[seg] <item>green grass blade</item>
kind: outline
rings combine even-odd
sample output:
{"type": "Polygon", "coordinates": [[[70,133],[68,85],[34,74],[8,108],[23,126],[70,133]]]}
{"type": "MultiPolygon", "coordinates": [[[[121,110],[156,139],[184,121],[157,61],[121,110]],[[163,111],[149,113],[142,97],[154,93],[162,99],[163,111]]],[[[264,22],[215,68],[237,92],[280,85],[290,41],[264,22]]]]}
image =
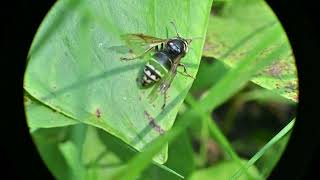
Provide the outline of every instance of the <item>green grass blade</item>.
{"type": "Polygon", "coordinates": [[[191,119],[187,121],[178,121],[172,129],[148,145],[146,149],[144,151],[132,158],[124,169],[116,175],[113,179],[133,179],[137,178],[142,171],[146,168],[151,161],[153,157],[154,156],[159,152],[166,143],[170,143],[189,126],[194,121],[191,119]]]}
{"type": "Polygon", "coordinates": [[[287,125],[276,135],[265,145],[249,160],[246,164],[232,175],[232,179],[236,179],[240,176],[243,171],[245,171],[251,166],[270,148],[277,142],[282,138],[290,131],[291,131],[294,125],[295,119],[294,119],[287,125]]]}
{"type": "MultiPolygon", "coordinates": [[[[266,57],[256,62],[256,57],[271,43],[278,39],[278,34],[271,29],[265,37],[254,50],[251,51],[243,60],[239,62],[238,66],[226,73],[224,77],[219,80],[208,92],[202,99],[198,102],[191,103],[193,108],[192,108],[181,116],[181,121],[187,121],[191,119],[196,119],[199,115],[206,119],[206,113],[214,109],[225,101],[244,86],[246,82],[248,82],[252,76],[258,72],[269,64],[276,60],[277,56],[288,48],[285,46],[281,46],[269,54],[265,56],[266,57]]],[[[239,157],[237,157],[233,150],[226,139],[217,127],[210,118],[210,129],[214,137],[217,137],[217,141],[220,142],[221,148],[232,158],[237,162],[240,162],[239,157]]]]}
{"type": "MultiPolygon", "coordinates": [[[[189,95],[186,99],[186,102],[190,104],[192,108],[196,111],[197,115],[201,117],[201,120],[207,122],[204,124],[208,125],[208,127],[212,137],[216,140],[219,145],[224,152],[230,159],[236,163],[241,167],[243,164],[240,158],[234,150],[230,144],[227,139],[223,134],[209,114],[204,111],[204,110],[199,107],[201,106],[197,106],[197,102],[193,99],[193,97],[189,95]]],[[[249,171],[245,171],[245,173],[248,177],[256,179],[261,179],[261,178],[249,171]]]]}

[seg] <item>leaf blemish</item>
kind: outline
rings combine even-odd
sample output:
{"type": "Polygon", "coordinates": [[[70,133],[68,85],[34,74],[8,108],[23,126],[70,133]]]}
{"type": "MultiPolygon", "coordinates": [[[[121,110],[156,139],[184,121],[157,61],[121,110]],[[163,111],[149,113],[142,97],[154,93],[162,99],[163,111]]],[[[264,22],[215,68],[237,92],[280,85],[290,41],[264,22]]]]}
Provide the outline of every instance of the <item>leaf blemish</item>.
{"type": "Polygon", "coordinates": [[[297,88],[296,84],[292,83],[293,82],[288,82],[285,86],[285,87],[287,90],[287,92],[294,92],[298,89],[297,88]]]}
{"type": "Polygon", "coordinates": [[[283,63],[281,63],[277,62],[279,63],[274,63],[270,66],[267,68],[265,72],[270,75],[274,77],[278,77],[282,74],[283,74],[284,71],[287,70],[287,65],[283,63]]]}
{"type": "Polygon", "coordinates": [[[99,108],[97,108],[95,114],[97,118],[100,118],[101,116],[101,112],[99,108]]]}
{"type": "Polygon", "coordinates": [[[164,130],[158,125],[153,117],[146,111],[144,111],[144,113],[146,117],[149,121],[149,125],[160,134],[162,134],[166,131],[164,130]]]}

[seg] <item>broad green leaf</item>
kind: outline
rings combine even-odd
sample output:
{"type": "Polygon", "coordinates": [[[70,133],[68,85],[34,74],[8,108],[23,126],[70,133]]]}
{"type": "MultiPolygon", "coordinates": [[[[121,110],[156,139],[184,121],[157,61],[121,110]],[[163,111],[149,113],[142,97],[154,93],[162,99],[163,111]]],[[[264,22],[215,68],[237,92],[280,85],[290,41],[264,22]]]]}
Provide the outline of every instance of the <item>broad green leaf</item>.
{"type": "Polygon", "coordinates": [[[27,117],[28,125],[30,129],[30,133],[40,128],[48,128],[59,127],[76,124],[80,122],[78,121],[77,121],[58,112],[35,100],[27,95],[25,95],[24,98],[25,103],[25,108],[28,113],[27,112],[27,117]]]}
{"type": "MultiPolygon", "coordinates": [[[[161,38],[166,38],[168,28],[169,37],[175,36],[175,31],[169,21],[175,21],[180,35],[187,38],[198,37],[205,37],[208,13],[211,6],[211,1],[173,1],[169,0],[158,2],[152,0],[121,2],[114,0],[80,1],[76,3],[66,0],[62,0],[57,2],[50,11],[39,29],[31,48],[25,78],[24,87],[27,93],[46,106],[76,120],[102,129],[115,136],[140,151],[144,149],[146,145],[157,137],[163,132],[171,128],[179,108],[183,101],[193,81],[192,79],[177,75],[169,91],[168,105],[165,110],[161,111],[163,99],[159,97],[155,103],[151,104],[146,98],[151,89],[141,90],[138,86],[136,80],[147,59],[141,59],[130,62],[122,62],[119,58],[127,55],[120,47],[126,46],[119,36],[125,33],[142,33],[161,38]],[[157,120],[151,120],[145,116],[145,111],[157,120]]],[[[196,74],[199,65],[201,52],[205,40],[193,40],[189,54],[181,61],[186,63],[189,74],[196,74]]],[[[163,146],[163,151],[154,159],[161,164],[167,160],[167,146],[163,146]]]]}
{"type": "MultiPolygon", "coordinates": [[[[237,169],[241,167],[239,164],[233,161],[224,161],[210,167],[206,169],[201,169],[195,172],[191,175],[190,180],[199,180],[197,179],[206,180],[216,179],[221,180],[229,180],[231,176],[237,169]]],[[[258,170],[253,166],[248,170],[253,174],[259,175],[258,174],[258,170]]],[[[243,175],[238,178],[238,180],[247,180],[251,178],[249,176],[243,175]]],[[[242,162],[244,163],[247,161],[243,160],[242,162]]]]}
{"type": "MultiPolygon", "coordinates": [[[[275,49],[284,41],[288,47],[291,47],[285,33],[275,15],[265,2],[261,0],[236,0],[232,1],[224,1],[225,6],[222,9],[218,14],[213,14],[210,16],[205,46],[203,51],[203,55],[221,60],[228,66],[232,68],[238,63],[239,59],[243,58],[260,40],[269,31],[270,27],[275,26],[279,30],[275,33],[279,33],[279,40],[269,45],[258,59],[262,58],[264,54],[275,49]]],[[[289,50],[281,54],[278,61],[273,63],[256,74],[251,80],[253,82],[263,87],[276,92],[286,98],[297,102],[298,100],[297,75],[295,61],[291,49],[289,48],[289,50]]]]}

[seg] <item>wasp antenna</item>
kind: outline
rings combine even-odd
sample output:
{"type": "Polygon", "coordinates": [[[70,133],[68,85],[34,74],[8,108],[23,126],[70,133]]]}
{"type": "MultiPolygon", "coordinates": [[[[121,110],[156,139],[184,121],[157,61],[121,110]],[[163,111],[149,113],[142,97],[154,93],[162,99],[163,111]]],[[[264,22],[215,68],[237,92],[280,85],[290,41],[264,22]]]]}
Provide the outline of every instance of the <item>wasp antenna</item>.
{"type": "Polygon", "coordinates": [[[195,37],[193,38],[184,39],[190,44],[193,40],[199,39],[202,39],[202,37],[195,37]]]}
{"type": "Polygon", "coordinates": [[[174,27],[178,38],[179,37],[180,37],[179,33],[178,33],[176,25],[174,21],[169,22],[172,24],[173,24],[174,27]]]}
{"type": "Polygon", "coordinates": [[[199,36],[197,37],[191,38],[191,40],[199,39],[203,39],[203,37],[199,36]]]}
{"type": "Polygon", "coordinates": [[[166,37],[168,40],[169,37],[168,28],[166,26],[166,37]]]}

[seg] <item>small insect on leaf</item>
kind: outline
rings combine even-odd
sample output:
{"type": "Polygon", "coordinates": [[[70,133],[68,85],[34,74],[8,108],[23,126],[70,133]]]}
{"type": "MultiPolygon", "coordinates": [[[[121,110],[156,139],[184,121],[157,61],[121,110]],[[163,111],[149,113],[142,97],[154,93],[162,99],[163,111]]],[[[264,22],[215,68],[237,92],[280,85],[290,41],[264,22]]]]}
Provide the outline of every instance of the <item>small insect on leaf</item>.
{"type": "Polygon", "coordinates": [[[175,29],[176,33],[176,37],[164,39],[142,34],[142,33],[131,34],[127,34],[123,35],[123,37],[127,43],[133,49],[137,49],[134,51],[135,55],[131,57],[121,57],[121,60],[130,60],[141,59],[148,53],[152,50],[153,52],[152,56],[148,60],[144,67],[143,74],[140,82],[143,87],[149,87],[154,86],[154,89],[150,93],[148,97],[151,102],[155,100],[159,94],[163,95],[164,99],[162,110],[166,106],[167,96],[167,92],[170,87],[173,80],[177,72],[182,75],[191,78],[196,79],[191,75],[187,71],[185,65],[180,62],[183,57],[188,53],[188,49],[192,39],[186,39],[181,37],[178,32],[175,23],[171,22],[175,29]],[[177,69],[179,66],[183,67],[184,72],[177,71],[177,69]],[[142,51],[137,50],[139,47],[142,51]]]}

